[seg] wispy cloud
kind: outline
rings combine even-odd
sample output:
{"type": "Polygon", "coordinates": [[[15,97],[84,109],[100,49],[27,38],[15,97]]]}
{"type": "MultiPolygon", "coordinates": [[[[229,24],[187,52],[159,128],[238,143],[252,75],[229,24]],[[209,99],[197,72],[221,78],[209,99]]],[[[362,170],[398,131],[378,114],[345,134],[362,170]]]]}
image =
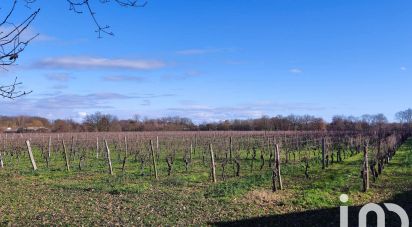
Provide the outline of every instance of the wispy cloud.
{"type": "Polygon", "coordinates": [[[33,38],[33,42],[45,42],[58,40],[56,38],[45,34],[39,33],[34,33],[36,32],[29,29],[26,34],[22,37],[26,40],[30,39],[30,38],[35,36],[36,34],[37,36],[34,40],[33,38]]]}
{"type": "Polygon", "coordinates": [[[1,114],[10,115],[17,115],[30,113],[34,115],[45,116],[51,114],[56,117],[65,117],[70,112],[76,111],[113,109],[113,104],[124,100],[142,100],[141,105],[150,105],[152,99],[165,98],[175,96],[175,94],[128,94],[123,94],[111,92],[100,92],[84,94],[76,94],[64,93],[60,91],[52,92],[28,96],[20,99],[12,100],[0,100],[0,104],[4,110],[1,114]]]}
{"type": "Polygon", "coordinates": [[[166,65],[163,61],[149,60],[140,60],[130,59],[114,58],[112,59],[108,58],[92,57],[78,56],[76,57],[72,56],[67,57],[61,57],[47,58],[39,61],[34,64],[34,67],[43,68],[48,68],[71,69],[120,69],[143,70],[156,69],[165,67],[166,65]]]}
{"type": "Polygon", "coordinates": [[[104,108],[111,108],[111,106],[107,104],[107,101],[112,100],[117,100],[130,99],[133,97],[117,93],[91,93],[83,95],[73,94],[67,94],[55,95],[51,94],[50,96],[47,96],[37,99],[30,100],[32,104],[35,109],[81,109],[104,108]]]}
{"type": "Polygon", "coordinates": [[[168,111],[171,115],[175,115],[188,117],[199,123],[204,122],[208,122],[219,121],[229,119],[233,119],[235,118],[240,119],[255,118],[264,115],[264,111],[255,109],[250,109],[239,107],[213,107],[205,105],[192,105],[194,106],[189,106],[181,108],[169,108],[168,111]]]}
{"type": "Polygon", "coordinates": [[[51,119],[64,118],[72,118],[77,120],[81,120],[83,116],[81,116],[80,112],[93,112],[97,110],[113,109],[112,105],[112,101],[118,101],[133,98],[129,96],[116,93],[93,93],[81,95],[79,94],[63,94],[60,92],[55,92],[53,93],[29,96],[14,100],[1,100],[0,104],[4,109],[3,114],[8,115],[18,115],[30,113],[30,115],[45,116],[51,119]]]}
{"type": "MultiPolygon", "coordinates": [[[[28,27],[19,35],[19,39],[22,41],[25,41],[33,39],[32,41],[34,42],[38,42],[51,41],[56,40],[56,38],[42,33],[37,32],[33,27],[28,27]]],[[[0,27],[0,33],[6,34],[11,32],[14,34],[11,36],[17,35],[18,30],[14,31],[12,31],[16,28],[10,25],[3,25],[1,26],[0,27]]]]}
{"type": "Polygon", "coordinates": [[[293,68],[289,69],[289,72],[295,74],[299,74],[303,72],[303,70],[299,68],[293,68]]]}
{"type": "Polygon", "coordinates": [[[188,117],[199,123],[204,122],[218,121],[230,119],[242,119],[257,118],[266,115],[276,115],[280,113],[288,114],[291,112],[300,112],[306,113],[310,111],[317,111],[325,109],[314,104],[308,103],[280,103],[269,101],[262,101],[234,106],[220,107],[216,107],[205,105],[196,104],[186,101],[182,102],[183,107],[175,108],[170,108],[166,111],[171,115],[176,115],[188,117]]]}
{"type": "Polygon", "coordinates": [[[145,78],[136,76],[132,76],[118,75],[113,75],[111,76],[104,76],[103,79],[104,81],[113,82],[141,82],[145,81],[145,78]]]}
{"type": "Polygon", "coordinates": [[[74,77],[71,76],[67,73],[50,73],[52,74],[48,74],[44,76],[49,80],[53,81],[66,82],[74,78],[74,77]]]}
{"type": "Polygon", "coordinates": [[[200,55],[216,53],[229,51],[233,49],[227,48],[200,48],[198,49],[190,49],[180,50],[176,52],[177,54],[182,55],[200,55]]]}
{"type": "Polygon", "coordinates": [[[406,71],[407,69],[405,66],[401,66],[400,69],[402,71],[406,71]]]}

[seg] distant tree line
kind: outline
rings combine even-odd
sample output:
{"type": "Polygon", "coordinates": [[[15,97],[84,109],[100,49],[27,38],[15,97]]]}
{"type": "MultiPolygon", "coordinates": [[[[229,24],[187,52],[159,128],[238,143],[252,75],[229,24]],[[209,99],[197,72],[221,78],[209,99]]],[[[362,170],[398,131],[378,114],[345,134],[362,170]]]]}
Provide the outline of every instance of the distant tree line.
{"type": "Polygon", "coordinates": [[[257,119],[239,120],[238,119],[232,120],[227,120],[219,122],[211,123],[204,123],[199,125],[199,130],[219,130],[226,131],[224,130],[243,131],[250,131],[255,130],[259,131],[264,130],[268,131],[303,130],[312,130],[316,131],[321,130],[326,130],[327,124],[323,119],[312,116],[307,115],[301,116],[294,115],[284,116],[278,116],[273,117],[265,116],[257,119]]]}
{"type": "Polygon", "coordinates": [[[397,120],[399,120],[401,124],[412,124],[412,109],[406,109],[408,110],[398,112],[395,116],[397,120]]]}
{"type": "Polygon", "coordinates": [[[219,131],[321,131],[362,131],[387,128],[402,127],[412,127],[412,109],[398,112],[395,116],[399,123],[390,123],[383,114],[369,115],[364,115],[360,117],[344,116],[334,116],[329,124],[321,118],[308,115],[299,116],[295,115],[283,116],[279,115],[274,117],[264,116],[260,118],[243,120],[238,119],[196,124],[189,118],[177,117],[166,117],[154,119],[146,118],[141,118],[136,114],[132,119],[120,120],[114,115],[97,112],[86,116],[81,123],[70,119],[67,120],[59,119],[51,121],[45,118],[28,116],[0,116],[0,128],[4,131],[10,128],[14,129],[32,127],[42,127],[47,128],[52,132],[88,132],[131,131],[210,131],[214,130],[219,131]]]}

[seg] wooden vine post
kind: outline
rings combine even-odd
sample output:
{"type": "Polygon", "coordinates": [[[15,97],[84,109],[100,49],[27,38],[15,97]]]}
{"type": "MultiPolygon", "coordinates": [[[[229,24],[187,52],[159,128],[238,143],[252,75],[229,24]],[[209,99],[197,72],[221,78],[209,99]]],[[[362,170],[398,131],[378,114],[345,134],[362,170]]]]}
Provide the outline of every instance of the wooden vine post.
{"type": "Polygon", "coordinates": [[[156,136],[156,150],[157,158],[160,159],[160,153],[159,142],[159,138],[160,137],[156,136]]]}
{"type": "Polygon", "coordinates": [[[196,148],[198,144],[197,143],[197,135],[195,135],[195,139],[194,150],[193,151],[195,156],[196,152],[196,148]]]}
{"type": "Polygon", "coordinates": [[[275,154],[274,155],[273,163],[271,167],[272,169],[272,192],[276,192],[277,190],[277,177],[276,160],[277,155],[276,157],[276,155],[277,151],[276,153],[276,148],[273,149],[275,150],[273,150],[275,154]]]}
{"type": "Polygon", "coordinates": [[[216,183],[217,182],[216,177],[216,173],[215,162],[213,148],[211,143],[209,146],[210,150],[211,162],[211,174],[213,183],[216,183]]]}
{"type": "Polygon", "coordinates": [[[29,155],[34,172],[35,171],[37,170],[37,166],[33,155],[32,150],[30,143],[30,141],[28,140],[26,140],[26,143],[28,150],[29,155]]]}
{"type": "Polygon", "coordinates": [[[108,145],[107,140],[104,140],[105,145],[106,149],[107,161],[108,161],[109,171],[110,175],[113,175],[113,171],[111,159],[109,146],[108,145]]]}
{"type": "Polygon", "coordinates": [[[151,140],[150,140],[150,145],[152,156],[152,158],[153,166],[155,174],[155,178],[158,179],[157,165],[156,162],[156,156],[153,145],[153,141],[151,140]]]}
{"type": "MultiPolygon", "coordinates": [[[[2,154],[0,150],[0,168],[4,168],[4,164],[2,154]]],[[[6,133],[6,137],[3,138],[3,151],[7,150],[6,149],[6,141],[7,135],[6,133]]]]}
{"type": "Polygon", "coordinates": [[[52,143],[52,139],[50,135],[48,143],[48,160],[50,160],[51,156],[51,151],[52,143]]]}
{"type": "Polygon", "coordinates": [[[123,174],[125,171],[125,167],[128,155],[128,147],[127,138],[125,135],[124,139],[125,145],[125,156],[123,160],[122,169],[123,174]]]}
{"type": "Polygon", "coordinates": [[[0,168],[4,168],[4,164],[1,151],[0,152],[0,168]]]}
{"type": "Polygon", "coordinates": [[[190,147],[190,158],[189,156],[190,160],[192,160],[193,148],[193,143],[191,140],[190,147]]]}
{"type": "Polygon", "coordinates": [[[368,154],[368,148],[367,144],[365,144],[364,149],[364,157],[362,173],[363,183],[363,192],[366,192],[369,188],[369,171],[368,154]]]}
{"type": "Polygon", "coordinates": [[[74,161],[75,154],[74,139],[74,136],[71,137],[70,153],[70,155],[71,159],[72,158],[72,156],[74,161]]]}
{"type": "Polygon", "coordinates": [[[99,137],[97,137],[96,140],[96,159],[100,158],[99,157],[99,137]]]}
{"type": "Polygon", "coordinates": [[[62,140],[63,152],[64,150],[64,155],[66,166],[67,171],[70,171],[69,159],[68,154],[64,140],[62,140]]]}
{"type": "Polygon", "coordinates": [[[277,174],[278,183],[280,191],[281,190],[283,190],[283,185],[282,180],[280,167],[281,167],[280,155],[280,151],[279,146],[278,144],[275,145],[276,157],[276,162],[275,162],[277,174]]]}

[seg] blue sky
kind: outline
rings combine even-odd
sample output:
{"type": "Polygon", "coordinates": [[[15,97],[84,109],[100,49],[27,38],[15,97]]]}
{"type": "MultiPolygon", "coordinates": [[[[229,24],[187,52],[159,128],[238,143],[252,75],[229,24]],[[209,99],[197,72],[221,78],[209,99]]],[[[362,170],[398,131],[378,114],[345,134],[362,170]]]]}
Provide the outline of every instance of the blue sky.
{"type": "Polygon", "coordinates": [[[151,117],[173,116],[177,115],[191,118],[198,122],[237,118],[259,117],[265,115],[311,114],[330,120],[333,115],[361,115],[365,113],[384,113],[391,121],[396,112],[411,107],[410,87],[412,80],[412,1],[337,0],[331,1],[309,0],[262,0],[256,1],[202,0],[149,0],[146,8],[122,8],[113,3],[101,4],[96,1],[91,1],[100,24],[109,24],[115,36],[105,36],[98,40],[91,18],[87,14],[79,15],[69,11],[67,1],[50,1],[38,0],[30,9],[20,5],[13,19],[17,21],[40,7],[40,14],[26,35],[38,33],[42,34],[20,56],[18,64],[7,71],[0,71],[0,82],[5,83],[17,75],[26,88],[35,91],[30,96],[11,101],[1,99],[2,115],[26,114],[43,116],[51,119],[68,118],[79,120],[86,114],[100,111],[117,115],[121,118],[131,117],[135,114],[151,117]]]}

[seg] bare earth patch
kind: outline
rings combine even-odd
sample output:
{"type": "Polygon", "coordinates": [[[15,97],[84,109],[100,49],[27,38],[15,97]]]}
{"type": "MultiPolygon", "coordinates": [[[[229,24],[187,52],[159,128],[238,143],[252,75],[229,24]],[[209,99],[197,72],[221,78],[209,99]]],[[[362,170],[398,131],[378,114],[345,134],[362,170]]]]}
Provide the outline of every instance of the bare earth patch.
{"type": "Polygon", "coordinates": [[[305,209],[295,204],[292,204],[293,199],[297,196],[295,191],[289,190],[279,190],[273,193],[271,190],[261,189],[256,189],[249,192],[241,199],[241,203],[259,207],[259,208],[263,210],[265,215],[268,214],[283,214],[291,212],[301,211],[305,209]]]}

